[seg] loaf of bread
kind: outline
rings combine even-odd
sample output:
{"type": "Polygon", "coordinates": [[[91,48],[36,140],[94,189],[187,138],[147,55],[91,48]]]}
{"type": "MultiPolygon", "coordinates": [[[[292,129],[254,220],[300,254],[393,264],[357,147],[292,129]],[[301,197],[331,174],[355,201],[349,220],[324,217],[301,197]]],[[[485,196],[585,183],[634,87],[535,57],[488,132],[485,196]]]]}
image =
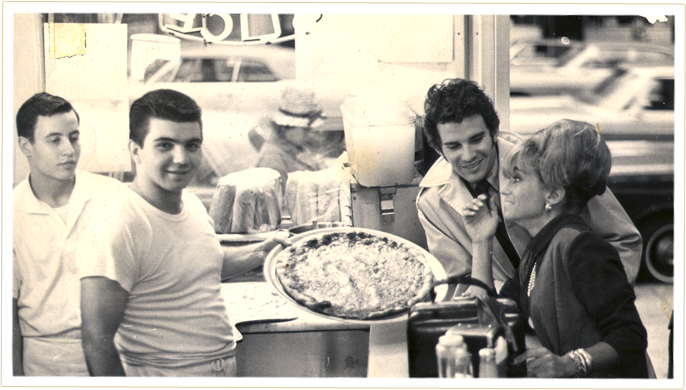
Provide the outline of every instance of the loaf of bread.
{"type": "Polygon", "coordinates": [[[287,182],[285,195],[287,208],[294,225],[310,224],[315,220],[319,222],[340,222],[340,194],[341,180],[328,169],[317,171],[299,171],[289,173],[287,182]]]}
{"type": "Polygon", "coordinates": [[[209,214],[214,222],[216,233],[224,234],[231,233],[253,233],[257,232],[275,230],[281,221],[280,207],[282,186],[280,173],[275,170],[268,168],[251,168],[224,176],[219,180],[210,205],[209,214]]]}
{"type": "Polygon", "coordinates": [[[323,222],[341,222],[339,197],[341,184],[340,181],[329,176],[321,179],[318,183],[317,202],[317,213],[318,221],[323,222]]]}
{"type": "Polygon", "coordinates": [[[315,172],[307,171],[296,171],[288,174],[285,197],[286,199],[286,205],[294,225],[305,224],[311,223],[317,216],[317,199],[318,187],[315,172]]]}

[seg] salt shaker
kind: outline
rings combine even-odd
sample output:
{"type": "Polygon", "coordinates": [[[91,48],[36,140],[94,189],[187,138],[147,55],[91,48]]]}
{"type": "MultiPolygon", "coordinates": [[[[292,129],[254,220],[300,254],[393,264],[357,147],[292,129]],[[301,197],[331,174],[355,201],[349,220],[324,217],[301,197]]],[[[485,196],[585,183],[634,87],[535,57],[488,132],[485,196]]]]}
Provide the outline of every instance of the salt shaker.
{"type": "Polygon", "coordinates": [[[459,348],[455,349],[454,354],[454,365],[455,363],[454,372],[454,378],[474,378],[473,372],[472,357],[468,351],[465,345],[465,348],[459,348]]]}
{"type": "Polygon", "coordinates": [[[498,370],[497,366],[495,362],[495,350],[491,348],[482,348],[479,352],[480,359],[479,368],[479,378],[498,378],[498,370]]]}
{"type": "Polygon", "coordinates": [[[454,358],[455,350],[460,348],[466,350],[466,344],[465,344],[462,336],[458,335],[451,335],[447,334],[440,337],[438,345],[436,347],[438,365],[439,377],[452,378],[454,377],[454,365],[455,361],[454,358]]]}
{"type": "Polygon", "coordinates": [[[439,337],[439,341],[436,347],[436,352],[438,367],[438,374],[439,378],[449,378],[453,377],[454,373],[454,362],[453,349],[450,343],[450,336],[443,336],[439,337]]]}

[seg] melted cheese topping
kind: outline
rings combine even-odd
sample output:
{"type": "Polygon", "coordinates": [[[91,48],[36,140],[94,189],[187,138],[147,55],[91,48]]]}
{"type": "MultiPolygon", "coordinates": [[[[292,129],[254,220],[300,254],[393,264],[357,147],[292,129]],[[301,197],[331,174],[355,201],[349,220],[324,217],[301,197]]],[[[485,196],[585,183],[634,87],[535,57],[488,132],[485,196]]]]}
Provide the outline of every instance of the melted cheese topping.
{"type": "Polygon", "coordinates": [[[395,308],[402,309],[421,289],[427,276],[427,266],[423,263],[403,245],[387,239],[374,236],[362,233],[334,233],[301,243],[291,248],[287,267],[284,273],[289,287],[319,303],[330,302],[332,314],[344,317],[364,318],[373,313],[395,308]]]}

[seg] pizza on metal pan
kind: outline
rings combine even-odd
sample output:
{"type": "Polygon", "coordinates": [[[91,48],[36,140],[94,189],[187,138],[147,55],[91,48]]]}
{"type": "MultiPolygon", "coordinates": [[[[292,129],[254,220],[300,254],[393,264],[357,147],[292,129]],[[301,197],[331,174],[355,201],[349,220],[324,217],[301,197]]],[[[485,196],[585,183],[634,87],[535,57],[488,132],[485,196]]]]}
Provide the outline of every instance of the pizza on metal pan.
{"type": "Polygon", "coordinates": [[[433,286],[433,274],[430,268],[424,261],[420,251],[380,235],[352,231],[330,233],[297,242],[279,254],[276,260],[276,274],[286,293],[296,301],[313,311],[345,319],[372,319],[406,311],[414,304],[427,299],[433,286]]]}

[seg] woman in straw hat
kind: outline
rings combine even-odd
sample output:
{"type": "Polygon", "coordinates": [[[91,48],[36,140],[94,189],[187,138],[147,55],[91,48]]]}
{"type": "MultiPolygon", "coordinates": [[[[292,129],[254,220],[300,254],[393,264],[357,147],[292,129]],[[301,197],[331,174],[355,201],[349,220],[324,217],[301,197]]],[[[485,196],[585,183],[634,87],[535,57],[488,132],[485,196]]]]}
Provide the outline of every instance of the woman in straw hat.
{"type": "Polygon", "coordinates": [[[267,140],[261,147],[256,167],[264,167],[271,168],[279,172],[285,185],[288,173],[298,171],[314,171],[327,168],[322,156],[307,149],[308,142],[313,138],[313,130],[319,127],[324,123],[325,117],[322,108],[316,100],[315,91],[299,86],[288,86],[283,93],[279,108],[270,118],[270,124],[272,131],[267,140]]]}

